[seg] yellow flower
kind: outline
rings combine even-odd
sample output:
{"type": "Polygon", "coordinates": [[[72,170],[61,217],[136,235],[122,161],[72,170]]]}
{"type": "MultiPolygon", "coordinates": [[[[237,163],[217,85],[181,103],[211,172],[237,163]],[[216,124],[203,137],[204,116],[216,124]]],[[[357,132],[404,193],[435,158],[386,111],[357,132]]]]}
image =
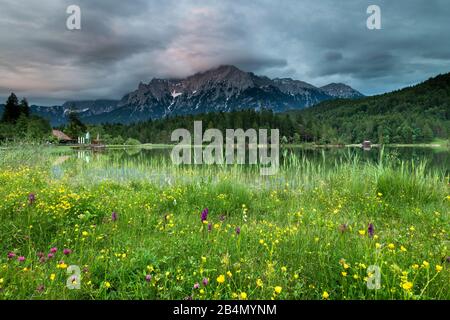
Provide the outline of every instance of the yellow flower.
{"type": "Polygon", "coordinates": [[[90,234],[86,231],[83,231],[82,234],[85,238],[86,237],[90,234]]]}
{"type": "Polygon", "coordinates": [[[104,284],[105,288],[110,288],[111,286],[112,285],[108,282],[105,282],[104,284]]]}
{"type": "Polygon", "coordinates": [[[375,245],[376,249],[377,249],[381,248],[381,244],[380,243],[376,243],[375,245]]]}
{"type": "Polygon", "coordinates": [[[204,294],[205,290],[204,292],[204,289],[202,289],[198,292],[200,292],[200,294],[204,294]]]}
{"type": "Polygon", "coordinates": [[[407,291],[411,290],[413,286],[414,285],[410,282],[405,282],[402,284],[402,288],[407,291]]]}
{"type": "Polygon", "coordinates": [[[329,297],[329,295],[327,291],[324,291],[322,295],[323,300],[324,299],[328,299],[329,297]]]}
{"type": "Polygon", "coordinates": [[[223,275],[219,275],[216,280],[217,280],[218,283],[221,284],[225,282],[225,276],[223,275]]]}
{"type": "Polygon", "coordinates": [[[395,249],[395,245],[393,243],[389,243],[388,246],[388,247],[390,250],[394,250],[395,249]]]}
{"type": "Polygon", "coordinates": [[[380,192],[377,193],[378,197],[382,197],[383,194],[380,192]]]}
{"type": "Polygon", "coordinates": [[[355,274],[354,276],[353,274],[353,278],[356,280],[359,279],[359,275],[355,274]]]}
{"type": "Polygon", "coordinates": [[[226,271],[228,272],[226,273],[228,277],[232,278],[230,277],[232,277],[232,273],[230,271],[226,271]]]}
{"type": "Polygon", "coordinates": [[[4,279],[2,278],[0,278],[0,284],[3,284],[4,283],[4,279]]]}
{"type": "Polygon", "coordinates": [[[62,269],[66,269],[68,267],[67,264],[63,263],[59,263],[58,265],[57,263],[57,268],[62,269]]]}
{"type": "Polygon", "coordinates": [[[263,287],[263,281],[261,279],[257,279],[256,282],[257,287],[263,287]]]}
{"type": "Polygon", "coordinates": [[[345,277],[347,276],[347,272],[341,272],[342,276],[345,277]]]}
{"type": "Polygon", "coordinates": [[[435,267],[437,272],[441,272],[443,269],[444,268],[440,265],[436,265],[436,267],[435,267]]]}
{"type": "Polygon", "coordinates": [[[344,269],[348,269],[351,267],[346,263],[343,264],[344,269]]]}
{"type": "Polygon", "coordinates": [[[281,266],[281,271],[285,273],[286,271],[287,273],[287,269],[284,265],[282,268],[281,266]]]}
{"type": "Polygon", "coordinates": [[[402,245],[400,249],[402,252],[406,252],[408,250],[403,246],[402,245]]]}
{"type": "Polygon", "coordinates": [[[207,259],[207,258],[203,256],[201,257],[202,263],[206,263],[207,259]]]}
{"type": "Polygon", "coordinates": [[[259,242],[260,244],[264,244],[264,240],[262,239],[260,239],[259,242]]]}
{"type": "Polygon", "coordinates": [[[411,231],[415,231],[415,227],[413,226],[412,226],[408,229],[411,231]]]}
{"type": "Polygon", "coordinates": [[[56,276],[53,272],[50,276],[50,280],[53,281],[55,280],[56,276]]]}
{"type": "Polygon", "coordinates": [[[360,230],[358,231],[359,235],[364,236],[366,232],[365,230],[360,230]]]}
{"type": "Polygon", "coordinates": [[[240,297],[241,300],[246,300],[247,298],[247,294],[245,292],[241,292],[240,297]]]}
{"type": "Polygon", "coordinates": [[[419,266],[418,264],[414,264],[413,266],[412,264],[412,268],[415,270],[416,270],[420,267],[419,266]]]}
{"type": "Polygon", "coordinates": [[[429,262],[425,261],[424,260],[422,264],[424,268],[429,268],[429,262]]]}
{"type": "Polygon", "coordinates": [[[276,294],[280,294],[282,290],[282,287],[280,286],[276,286],[274,289],[274,290],[276,294]]]}

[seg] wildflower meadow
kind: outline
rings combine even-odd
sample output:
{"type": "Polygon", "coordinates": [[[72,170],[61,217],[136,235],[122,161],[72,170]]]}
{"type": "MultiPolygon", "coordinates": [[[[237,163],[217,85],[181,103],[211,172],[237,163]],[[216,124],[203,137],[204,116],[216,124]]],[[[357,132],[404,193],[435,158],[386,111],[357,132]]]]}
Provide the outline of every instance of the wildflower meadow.
{"type": "Polygon", "coordinates": [[[337,300],[354,299],[450,299],[449,207],[450,201],[448,178],[444,173],[426,169],[425,164],[404,161],[394,164],[388,161],[365,162],[355,156],[327,167],[319,162],[289,156],[281,163],[279,175],[253,183],[257,170],[240,166],[176,166],[159,159],[141,166],[136,160],[125,164],[110,156],[99,155],[88,164],[72,159],[59,166],[53,151],[21,148],[0,151],[0,299],[234,299],[238,300],[279,299],[337,300]],[[166,174],[170,179],[144,178],[110,178],[107,173],[132,169],[166,174]]]}

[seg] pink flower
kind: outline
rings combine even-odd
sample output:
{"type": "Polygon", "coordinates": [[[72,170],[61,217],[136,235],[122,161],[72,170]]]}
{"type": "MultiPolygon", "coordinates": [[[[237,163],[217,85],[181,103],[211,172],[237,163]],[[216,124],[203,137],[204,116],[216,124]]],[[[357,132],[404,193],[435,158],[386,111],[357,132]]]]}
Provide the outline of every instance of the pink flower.
{"type": "Polygon", "coordinates": [[[10,259],[14,258],[16,255],[14,252],[10,252],[7,254],[7,258],[10,259]]]}
{"type": "Polygon", "coordinates": [[[64,250],[63,248],[63,253],[64,255],[68,255],[72,253],[73,252],[69,249],[65,248],[64,250]]]}
{"type": "Polygon", "coordinates": [[[54,247],[50,249],[51,254],[52,253],[56,253],[57,252],[57,248],[55,247],[54,247]]]}
{"type": "Polygon", "coordinates": [[[198,289],[200,287],[199,283],[195,283],[193,287],[193,289],[198,289]]]}
{"type": "Polygon", "coordinates": [[[18,259],[19,262],[22,262],[26,260],[27,259],[23,256],[19,256],[18,259]]]}
{"type": "Polygon", "coordinates": [[[150,282],[152,278],[153,277],[149,274],[148,273],[145,277],[145,281],[150,282]]]}
{"type": "Polygon", "coordinates": [[[54,254],[52,253],[48,253],[47,257],[50,259],[54,257],[54,254]]]}

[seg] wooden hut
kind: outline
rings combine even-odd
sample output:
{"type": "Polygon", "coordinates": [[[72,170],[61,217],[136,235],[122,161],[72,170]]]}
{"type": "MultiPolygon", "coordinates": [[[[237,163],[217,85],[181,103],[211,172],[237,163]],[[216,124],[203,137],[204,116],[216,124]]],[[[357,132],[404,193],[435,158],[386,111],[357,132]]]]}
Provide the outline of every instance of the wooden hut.
{"type": "Polygon", "coordinates": [[[76,140],[73,139],[67,135],[63,132],[59,130],[52,130],[52,135],[57,138],[58,142],[62,144],[65,144],[76,143],[76,140]]]}

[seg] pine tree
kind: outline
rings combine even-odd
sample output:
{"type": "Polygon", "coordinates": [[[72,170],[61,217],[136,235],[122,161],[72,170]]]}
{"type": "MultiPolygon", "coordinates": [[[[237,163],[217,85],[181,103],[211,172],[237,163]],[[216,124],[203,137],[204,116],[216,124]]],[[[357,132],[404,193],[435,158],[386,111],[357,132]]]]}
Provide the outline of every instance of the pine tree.
{"type": "Polygon", "coordinates": [[[85,133],[87,129],[85,125],[83,124],[79,118],[77,113],[74,111],[70,111],[68,117],[69,119],[67,127],[67,133],[73,138],[75,138],[85,133]]]}
{"type": "Polygon", "coordinates": [[[2,118],[2,122],[13,123],[17,121],[20,116],[20,110],[17,96],[13,93],[11,93],[11,94],[8,98],[6,104],[4,108],[4,112],[2,118]]]}
{"type": "Polygon", "coordinates": [[[24,97],[21,101],[19,107],[21,115],[22,114],[26,117],[28,118],[30,115],[30,110],[27,99],[25,98],[24,97]]]}

